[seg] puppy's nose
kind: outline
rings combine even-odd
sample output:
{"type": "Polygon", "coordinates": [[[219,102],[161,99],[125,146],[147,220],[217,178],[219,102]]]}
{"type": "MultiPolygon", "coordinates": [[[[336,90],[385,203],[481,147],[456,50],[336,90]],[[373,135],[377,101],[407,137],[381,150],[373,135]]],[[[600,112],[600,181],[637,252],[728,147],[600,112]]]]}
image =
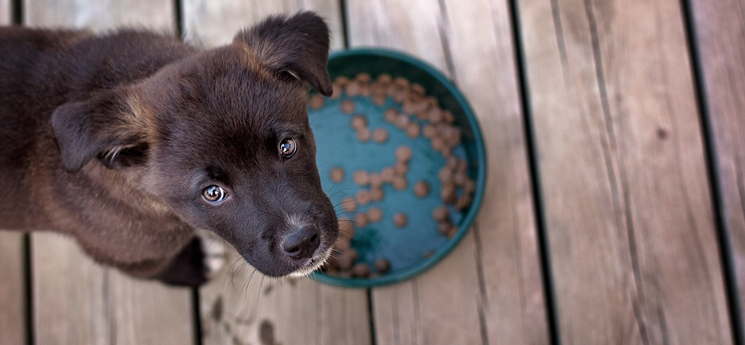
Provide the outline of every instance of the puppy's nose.
{"type": "Polygon", "coordinates": [[[320,244],[320,237],[318,228],[313,225],[306,225],[296,229],[291,233],[285,237],[281,244],[282,250],[290,257],[297,260],[311,258],[313,254],[320,244]]]}

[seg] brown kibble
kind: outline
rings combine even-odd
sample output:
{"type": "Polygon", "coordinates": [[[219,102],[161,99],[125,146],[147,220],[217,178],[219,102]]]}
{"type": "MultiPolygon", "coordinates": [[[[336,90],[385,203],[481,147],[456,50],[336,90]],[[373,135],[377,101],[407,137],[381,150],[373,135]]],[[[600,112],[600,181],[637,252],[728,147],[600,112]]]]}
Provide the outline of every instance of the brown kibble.
{"type": "Polygon", "coordinates": [[[341,278],[348,279],[352,278],[352,273],[351,273],[348,268],[347,270],[338,271],[337,276],[341,278]]]}
{"type": "Polygon", "coordinates": [[[368,209],[367,215],[370,222],[376,223],[382,220],[383,214],[381,209],[377,207],[372,207],[368,209]]]}
{"type": "Polygon", "coordinates": [[[384,193],[382,189],[378,187],[376,189],[375,187],[370,190],[370,196],[372,201],[380,201],[383,199],[384,195],[384,193]]]}
{"type": "Polygon", "coordinates": [[[453,181],[453,172],[446,165],[439,170],[438,175],[439,178],[442,183],[450,182],[453,181]]]}
{"type": "Polygon", "coordinates": [[[357,133],[357,137],[360,142],[366,142],[370,140],[372,136],[371,131],[367,128],[362,128],[357,130],[356,135],[357,133]]]}
{"type": "Polygon", "coordinates": [[[432,256],[434,254],[434,250],[431,250],[427,252],[423,255],[424,258],[428,258],[432,256]]]}
{"type": "Polygon", "coordinates": [[[452,170],[456,170],[458,163],[459,158],[454,156],[450,156],[452,157],[448,157],[446,161],[446,167],[450,168],[452,170]]]}
{"type": "Polygon", "coordinates": [[[444,120],[443,112],[438,108],[434,107],[433,106],[428,113],[428,117],[430,122],[435,123],[435,124],[440,122],[444,120]]]}
{"type": "Polygon", "coordinates": [[[392,183],[395,176],[396,176],[395,171],[393,167],[386,167],[381,170],[381,177],[383,181],[388,183],[392,183]]]}
{"type": "Polygon", "coordinates": [[[403,190],[407,187],[408,183],[407,179],[404,177],[399,175],[395,177],[394,178],[393,183],[393,187],[397,190],[403,190]]]}
{"type": "Polygon", "coordinates": [[[372,79],[370,74],[368,73],[364,73],[364,72],[356,75],[355,79],[361,83],[365,84],[370,83],[371,79],[372,79]]]}
{"type": "Polygon", "coordinates": [[[368,185],[370,182],[369,175],[366,171],[362,170],[358,170],[353,173],[353,180],[355,184],[362,186],[368,185]]]}
{"type": "Polygon", "coordinates": [[[455,171],[465,173],[468,167],[468,163],[467,162],[465,159],[458,159],[457,164],[455,171]]]}
{"type": "Polygon", "coordinates": [[[359,95],[361,91],[361,86],[359,82],[355,81],[350,81],[345,87],[345,92],[348,96],[353,97],[359,95]]]}
{"type": "Polygon", "coordinates": [[[441,189],[441,198],[443,202],[448,203],[454,203],[456,198],[456,190],[454,185],[451,181],[450,183],[443,183],[441,189]]]}
{"type": "Polygon", "coordinates": [[[451,225],[450,228],[449,232],[444,235],[448,238],[448,239],[453,237],[457,232],[458,231],[458,227],[454,225],[451,225]]]}
{"type": "Polygon", "coordinates": [[[334,84],[341,85],[339,86],[344,86],[349,83],[350,79],[344,76],[339,76],[334,79],[334,84]]]}
{"type": "Polygon", "coordinates": [[[432,148],[437,151],[441,151],[445,146],[445,142],[442,137],[437,136],[433,138],[432,137],[431,146],[432,148]]]}
{"type": "Polygon", "coordinates": [[[386,73],[381,73],[383,74],[378,75],[377,80],[379,83],[388,84],[392,82],[392,77],[391,75],[386,73]]]}
{"type": "Polygon", "coordinates": [[[323,107],[324,101],[323,97],[317,94],[311,96],[309,102],[310,108],[313,109],[319,109],[323,107]]]}
{"type": "Polygon", "coordinates": [[[388,108],[384,113],[384,120],[387,122],[391,123],[395,123],[399,115],[396,109],[392,108],[388,108]]]}
{"type": "Polygon", "coordinates": [[[378,128],[372,133],[372,137],[375,142],[379,143],[383,143],[387,141],[389,136],[388,131],[384,128],[378,128]]]}
{"type": "Polygon", "coordinates": [[[390,268],[390,263],[388,259],[384,258],[380,258],[375,262],[375,266],[376,270],[380,273],[384,273],[387,272],[390,268]]]}
{"type": "Polygon", "coordinates": [[[404,114],[399,114],[395,122],[396,127],[400,129],[406,129],[410,122],[409,116],[408,116],[404,114]]]}
{"type": "Polygon", "coordinates": [[[463,187],[465,193],[469,194],[475,192],[476,188],[476,182],[472,180],[468,179],[467,179],[463,187]]]}
{"type": "Polygon", "coordinates": [[[413,139],[418,137],[420,133],[420,129],[419,124],[411,122],[406,128],[406,134],[408,137],[413,139]]]}
{"type": "Polygon", "coordinates": [[[354,248],[350,248],[337,256],[338,263],[341,270],[348,270],[352,268],[352,266],[358,257],[358,252],[354,248]]]}
{"type": "Polygon", "coordinates": [[[410,100],[407,100],[403,103],[402,108],[403,113],[414,114],[417,112],[418,108],[416,103],[410,100]]]}
{"type": "Polygon", "coordinates": [[[380,174],[376,173],[371,173],[370,175],[369,173],[370,185],[374,188],[379,188],[382,186],[383,182],[383,180],[380,174]]]}
{"type": "Polygon", "coordinates": [[[398,161],[403,162],[407,162],[411,159],[412,155],[412,149],[406,146],[400,146],[395,150],[395,155],[398,161]]]}
{"type": "Polygon", "coordinates": [[[332,87],[332,95],[329,97],[332,99],[337,99],[341,96],[342,92],[342,86],[337,84],[333,84],[332,87]]]}
{"type": "Polygon", "coordinates": [[[427,138],[432,139],[437,133],[436,127],[430,124],[428,124],[423,126],[423,135],[427,138]]]}
{"type": "Polygon", "coordinates": [[[406,98],[407,94],[406,90],[403,88],[399,86],[392,86],[392,89],[389,89],[389,94],[393,99],[395,102],[400,103],[404,102],[406,98]]]}
{"type": "Polygon", "coordinates": [[[446,236],[448,235],[451,230],[452,226],[452,224],[448,221],[440,221],[442,222],[438,222],[438,231],[441,235],[446,236]]]}
{"type": "Polygon", "coordinates": [[[451,124],[454,122],[454,115],[448,110],[443,110],[442,114],[445,122],[451,124]]]}
{"type": "Polygon", "coordinates": [[[430,185],[425,181],[419,181],[413,186],[414,194],[418,197],[423,198],[427,196],[429,194],[430,190],[430,185]]]}
{"type": "Polygon", "coordinates": [[[458,171],[453,177],[453,182],[458,186],[464,186],[467,180],[468,180],[466,175],[464,171],[458,171]]]}
{"type": "Polygon", "coordinates": [[[349,219],[345,217],[340,217],[338,221],[339,229],[341,236],[344,237],[350,238],[350,239],[354,237],[355,231],[354,227],[349,219]]]}
{"type": "Polygon", "coordinates": [[[348,237],[344,236],[339,236],[336,241],[333,247],[337,250],[342,252],[349,249],[350,247],[350,241],[348,237]]]}
{"type": "Polygon", "coordinates": [[[348,114],[352,114],[354,111],[356,106],[355,105],[354,101],[348,99],[341,102],[340,107],[342,112],[348,114]]]}
{"type": "Polygon", "coordinates": [[[380,95],[374,94],[372,98],[373,103],[378,106],[380,106],[384,104],[386,99],[386,96],[384,95],[380,95]]]}
{"type": "Polygon", "coordinates": [[[351,123],[351,127],[357,130],[359,130],[367,127],[367,120],[364,116],[360,115],[356,115],[354,116],[353,116],[350,122],[351,123]]]}
{"type": "Polygon", "coordinates": [[[364,227],[367,225],[368,225],[369,220],[367,215],[364,213],[357,213],[354,218],[355,224],[358,227],[364,227]]]}
{"type": "Polygon", "coordinates": [[[470,206],[472,202],[472,198],[468,195],[462,195],[462,196],[458,198],[455,205],[456,209],[460,210],[464,210],[470,206]]]}
{"type": "Polygon", "coordinates": [[[370,274],[370,269],[368,265],[364,263],[356,263],[352,268],[352,275],[359,278],[365,278],[369,276],[370,274]]]}
{"type": "Polygon", "coordinates": [[[402,77],[396,77],[393,81],[393,83],[404,88],[409,86],[409,80],[406,79],[402,77]]]}
{"type": "Polygon", "coordinates": [[[396,213],[393,218],[394,225],[398,227],[405,227],[408,223],[408,218],[405,214],[401,213],[396,213]]]}
{"type": "Polygon", "coordinates": [[[365,83],[360,85],[360,91],[359,95],[365,97],[370,97],[372,93],[372,90],[369,84],[370,83],[365,83]]]}
{"type": "Polygon", "coordinates": [[[394,166],[394,171],[396,175],[402,176],[406,174],[409,170],[409,166],[407,162],[398,161],[394,166]]]}
{"type": "Polygon", "coordinates": [[[436,221],[441,222],[449,221],[449,209],[445,206],[441,206],[436,208],[435,208],[432,213],[433,217],[436,221]]]}
{"type": "Polygon", "coordinates": [[[356,210],[356,203],[353,198],[349,197],[345,197],[342,201],[342,207],[344,211],[348,212],[352,212],[356,210]]]}
{"type": "Polygon", "coordinates": [[[344,170],[340,167],[335,167],[331,169],[330,173],[330,177],[333,182],[340,182],[344,179],[345,173],[344,175],[344,170]]]}
{"type": "Polygon", "coordinates": [[[426,90],[425,89],[422,85],[417,83],[413,83],[412,85],[411,83],[411,91],[421,96],[423,96],[426,94],[426,90]]]}
{"type": "Polygon", "coordinates": [[[356,194],[356,198],[358,205],[362,206],[367,205],[370,201],[370,196],[368,191],[366,190],[358,190],[356,194]]]}

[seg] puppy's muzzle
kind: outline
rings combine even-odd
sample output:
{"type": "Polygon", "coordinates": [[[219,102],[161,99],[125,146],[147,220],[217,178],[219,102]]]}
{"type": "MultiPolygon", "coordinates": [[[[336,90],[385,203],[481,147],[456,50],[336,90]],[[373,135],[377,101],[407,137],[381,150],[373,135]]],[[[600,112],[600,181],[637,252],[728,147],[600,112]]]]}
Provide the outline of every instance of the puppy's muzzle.
{"type": "Polygon", "coordinates": [[[294,260],[306,260],[312,258],[316,250],[320,245],[321,242],[319,229],[314,225],[310,224],[301,226],[295,229],[284,238],[281,243],[280,246],[285,255],[294,260]]]}

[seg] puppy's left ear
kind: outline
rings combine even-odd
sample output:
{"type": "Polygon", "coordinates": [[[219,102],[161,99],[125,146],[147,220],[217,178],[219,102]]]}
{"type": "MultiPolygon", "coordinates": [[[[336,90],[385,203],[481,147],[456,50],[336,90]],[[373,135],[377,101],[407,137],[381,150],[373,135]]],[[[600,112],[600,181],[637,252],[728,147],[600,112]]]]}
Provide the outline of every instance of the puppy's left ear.
{"type": "Polygon", "coordinates": [[[147,147],[145,137],[147,120],[141,105],[128,91],[116,90],[107,90],[94,94],[91,98],[80,101],[71,101],[60,106],[53,113],[51,119],[53,130],[60,148],[61,159],[66,171],[75,172],[79,170],[93,158],[97,158],[108,168],[115,169],[136,164],[141,161],[147,147]]]}
{"type": "Polygon", "coordinates": [[[262,22],[251,28],[240,32],[234,37],[234,44],[246,44],[250,51],[279,76],[286,74],[290,76],[307,82],[323,95],[330,96],[332,92],[331,82],[327,69],[329,46],[329,31],[328,27],[322,18],[313,12],[301,12],[293,16],[289,17],[282,15],[269,17],[262,22]]]}

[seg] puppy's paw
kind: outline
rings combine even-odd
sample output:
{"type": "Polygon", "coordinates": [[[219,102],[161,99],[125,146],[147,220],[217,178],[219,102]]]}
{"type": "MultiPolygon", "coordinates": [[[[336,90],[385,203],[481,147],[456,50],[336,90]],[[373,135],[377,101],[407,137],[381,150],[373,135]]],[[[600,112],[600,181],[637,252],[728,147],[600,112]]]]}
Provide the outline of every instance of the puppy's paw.
{"type": "Polygon", "coordinates": [[[204,231],[199,231],[195,237],[183,248],[166,269],[155,278],[169,285],[186,286],[199,286],[203,284],[217,273],[224,263],[224,251],[219,238],[215,237],[213,238],[204,231]]]}
{"type": "Polygon", "coordinates": [[[226,258],[226,248],[225,250],[226,243],[219,237],[210,231],[202,230],[196,230],[197,235],[201,240],[204,257],[204,266],[206,270],[205,274],[208,280],[216,275],[224,267],[226,258]]]}

